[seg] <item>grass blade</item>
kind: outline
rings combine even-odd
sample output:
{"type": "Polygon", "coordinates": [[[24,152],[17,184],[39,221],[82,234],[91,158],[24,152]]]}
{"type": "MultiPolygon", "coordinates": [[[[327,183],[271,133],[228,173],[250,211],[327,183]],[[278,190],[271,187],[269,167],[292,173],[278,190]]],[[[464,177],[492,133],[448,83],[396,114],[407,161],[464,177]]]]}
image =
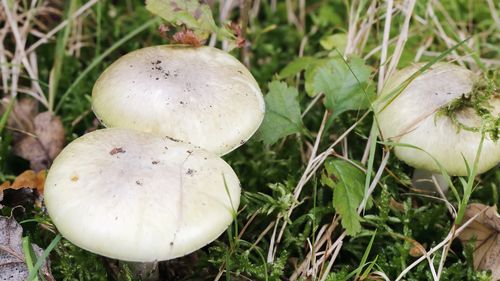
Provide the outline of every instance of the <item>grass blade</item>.
{"type": "Polygon", "coordinates": [[[43,264],[46,260],[50,253],[55,247],[58,244],[62,237],[59,233],[44,251],[42,255],[38,258],[36,263],[29,275],[27,279],[28,281],[32,281],[35,280],[39,270],[43,264]]]}

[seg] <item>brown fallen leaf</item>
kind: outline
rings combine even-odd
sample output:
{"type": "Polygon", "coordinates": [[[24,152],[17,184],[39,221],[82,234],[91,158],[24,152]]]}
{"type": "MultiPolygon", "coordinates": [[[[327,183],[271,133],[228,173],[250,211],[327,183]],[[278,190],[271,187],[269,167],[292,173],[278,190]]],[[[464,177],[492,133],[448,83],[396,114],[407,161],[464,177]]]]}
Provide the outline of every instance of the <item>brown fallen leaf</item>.
{"type": "Polygon", "coordinates": [[[49,112],[43,112],[36,115],[32,121],[34,130],[28,133],[32,134],[23,134],[15,138],[13,145],[13,150],[15,154],[29,161],[31,169],[38,172],[49,167],[53,159],[57,156],[64,146],[64,129],[61,121],[58,116],[54,116],[49,112]]]}
{"type": "MultiPolygon", "coordinates": [[[[29,161],[31,169],[37,171],[48,168],[53,160],[62,149],[64,145],[64,130],[60,118],[47,111],[40,113],[38,111],[39,104],[35,99],[28,97],[20,97],[14,101],[13,108],[9,115],[7,126],[13,133],[13,153],[16,155],[29,161]]],[[[7,99],[3,99],[0,104],[0,113],[4,113],[10,101],[7,99]]]]}
{"type": "Polygon", "coordinates": [[[39,194],[43,194],[46,175],[46,170],[42,170],[37,173],[36,173],[32,170],[28,170],[18,175],[20,176],[17,176],[13,183],[9,188],[17,190],[17,189],[26,188],[35,189],[37,190],[39,194]]]}
{"type": "MultiPolygon", "coordinates": [[[[14,219],[0,216],[0,280],[19,281],[27,280],[29,273],[29,271],[26,264],[25,257],[22,246],[22,228],[14,219]]],[[[54,280],[50,270],[49,260],[46,260],[40,269],[38,275],[39,277],[43,277],[47,280],[54,280]]],[[[35,254],[38,257],[42,256],[43,250],[35,244],[31,244],[35,254]]]]}
{"type": "Polygon", "coordinates": [[[41,144],[37,139],[29,135],[25,135],[14,141],[13,148],[14,154],[29,161],[30,163],[30,168],[36,171],[48,168],[50,163],[50,160],[44,148],[41,144]]]}
{"type": "Polygon", "coordinates": [[[473,254],[474,262],[474,268],[481,270],[492,270],[492,280],[500,280],[500,215],[498,214],[495,206],[488,206],[481,204],[475,203],[468,206],[464,217],[464,222],[468,220],[477,214],[483,211],[464,231],[460,233],[459,238],[464,244],[471,240],[475,240],[475,249],[473,254]]]}
{"type": "Polygon", "coordinates": [[[47,111],[39,114],[34,118],[35,134],[47,153],[48,157],[52,160],[59,154],[62,149],[64,145],[65,135],[63,126],[60,118],[47,111]]]}
{"type": "Polygon", "coordinates": [[[9,115],[8,126],[22,131],[29,132],[34,132],[34,127],[33,120],[38,113],[38,103],[35,99],[26,97],[24,98],[20,98],[15,101],[11,114],[9,115]]]}
{"type": "Polygon", "coordinates": [[[404,204],[397,201],[393,198],[391,197],[390,199],[389,206],[395,210],[402,212],[405,212],[405,208],[404,204]]]}
{"type": "Polygon", "coordinates": [[[409,251],[410,256],[415,257],[419,257],[425,254],[426,252],[424,246],[415,240],[412,241],[412,246],[409,251]]]}
{"type": "MultiPolygon", "coordinates": [[[[27,170],[16,177],[16,178],[12,184],[8,180],[0,185],[0,202],[2,202],[5,196],[4,205],[13,206],[29,204],[34,204],[41,207],[41,195],[43,195],[45,179],[46,177],[46,170],[42,170],[37,173],[31,170],[27,170]],[[37,192],[33,192],[34,189],[37,192]]],[[[0,204],[0,209],[2,207],[0,204]]]]}

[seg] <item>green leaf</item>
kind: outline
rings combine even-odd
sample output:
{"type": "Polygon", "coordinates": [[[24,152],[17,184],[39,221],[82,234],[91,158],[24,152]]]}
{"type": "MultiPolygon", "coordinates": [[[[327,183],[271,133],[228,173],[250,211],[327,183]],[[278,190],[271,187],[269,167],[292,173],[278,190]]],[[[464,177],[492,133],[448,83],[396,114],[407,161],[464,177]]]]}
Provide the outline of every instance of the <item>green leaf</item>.
{"type": "Polygon", "coordinates": [[[347,45],[347,35],[344,33],[336,33],[338,34],[329,35],[324,37],[320,39],[320,44],[324,49],[329,51],[334,49],[334,48],[338,49],[340,53],[344,53],[347,45]]]}
{"type": "Polygon", "coordinates": [[[291,77],[308,68],[314,63],[318,61],[319,59],[312,57],[304,56],[306,57],[301,57],[297,58],[291,62],[285,67],[280,71],[279,75],[278,75],[280,79],[283,79],[291,77]]]}
{"type": "Polygon", "coordinates": [[[216,33],[219,37],[223,37],[229,39],[234,37],[231,32],[224,28],[219,28],[216,24],[209,6],[207,4],[197,0],[146,0],[146,6],[147,10],[161,17],[171,24],[179,26],[184,25],[188,28],[192,29],[197,36],[202,40],[206,39],[212,33],[216,33]]]}
{"type": "Polygon", "coordinates": [[[374,94],[372,91],[367,91],[367,87],[371,71],[369,67],[365,65],[363,60],[359,58],[351,58],[348,66],[342,58],[334,58],[318,68],[313,77],[313,87],[315,93],[323,92],[325,95],[325,106],[329,109],[333,111],[334,117],[346,111],[364,109],[368,107],[374,94]]]}
{"type": "Polygon", "coordinates": [[[320,59],[318,58],[305,56],[303,57],[297,58],[291,62],[284,68],[280,72],[278,76],[280,79],[284,79],[292,77],[300,72],[305,70],[304,76],[305,80],[305,89],[307,94],[312,97],[318,93],[314,89],[314,82],[313,84],[314,77],[319,67],[324,65],[328,63],[329,59],[320,59]]]}
{"type": "Polygon", "coordinates": [[[325,165],[327,176],[324,176],[322,182],[334,189],[333,200],[333,205],[337,212],[337,213],[341,215],[341,224],[346,230],[348,235],[354,235],[360,231],[361,229],[360,221],[361,219],[357,212],[357,208],[363,199],[364,187],[364,182],[365,176],[363,172],[348,162],[340,160],[327,160],[325,165]]]}
{"type": "Polygon", "coordinates": [[[265,118],[257,134],[257,138],[267,144],[272,144],[283,137],[300,131],[302,127],[302,122],[300,108],[299,104],[297,100],[298,92],[295,88],[286,86],[288,85],[283,82],[274,81],[269,84],[269,93],[265,96],[266,110],[265,118]]]}
{"type": "Polygon", "coordinates": [[[323,59],[316,61],[316,62],[306,69],[304,76],[305,82],[305,88],[306,92],[310,97],[314,97],[315,95],[319,93],[320,92],[315,90],[314,81],[314,77],[315,77],[318,70],[323,66],[327,64],[328,64],[329,60],[327,59],[323,59]]]}

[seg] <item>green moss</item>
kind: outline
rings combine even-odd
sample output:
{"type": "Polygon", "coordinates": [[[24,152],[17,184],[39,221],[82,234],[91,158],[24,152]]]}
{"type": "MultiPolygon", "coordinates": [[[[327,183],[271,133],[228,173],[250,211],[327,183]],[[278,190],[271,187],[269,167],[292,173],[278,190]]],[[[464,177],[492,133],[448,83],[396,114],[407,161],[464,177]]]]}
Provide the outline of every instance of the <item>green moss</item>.
{"type": "Polygon", "coordinates": [[[491,78],[484,77],[479,79],[474,85],[472,91],[468,94],[464,94],[459,98],[446,105],[439,109],[436,117],[443,116],[449,117],[456,126],[458,130],[463,129],[468,131],[477,132],[483,131],[484,133],[489,135],[494,141],[498,140],[500,132],[500,116],[493,115],[491,101],[500,97],[496,83],[495,84],[497,72],[494,72],[491,78]],[[473,108],[475,112],[482,120],[480,127],[467,126],[458,120],[457,114],[469,108],[473,108]]]}

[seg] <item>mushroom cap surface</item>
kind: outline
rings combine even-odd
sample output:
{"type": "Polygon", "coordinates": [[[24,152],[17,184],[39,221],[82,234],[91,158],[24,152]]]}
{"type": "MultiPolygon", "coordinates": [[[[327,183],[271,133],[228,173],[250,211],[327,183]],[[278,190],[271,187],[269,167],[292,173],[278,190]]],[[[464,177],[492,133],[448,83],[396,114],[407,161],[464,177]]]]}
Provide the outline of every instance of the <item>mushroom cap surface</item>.
{"type": "Polygon", "coordinates": [[[237,177],[229,165],[219,157],[181,142],[176,142],[146,133],[123,129],[114,128],[95,131],[87,134],[70,143],[57,157],[50,170],[45,183],[45,203],[50,216],[62,235],[77,246],[101,255],[126,261],[147,262],[166,260],[182,256],[194,251],[216,239],[231,223],[239,204],[240,194],[240,185],[237,177]]]}
{"type": "Polygon", "coordinates": [[[171,46],[166,45],[143,48],[124,55],[107,68],[95,83],[92,94],[92,104],[94,112],[106,126],[135,129],[169,137],[199,146],[202,148],[220,155],[226,154],[247,141],[255,132],[262,122],[265,111],[265,103],[259,86],[249,71],[235,58],[223,51],[209,47],[171,46]]]}
{"type": "MultiPolygon", "coordinates": [[[[424,151],[409,147],[395,146],[395,153],[397,157],[413,167],[440,173],[439,167],[428,154],[432,155],[450,175],[464,176],[468,174],[464,158],[472,168],[481,140],[481,133],[459,127],[449,116],[438,113],[440,109],[459,99],[464,95],[470,95],[478,78],[470,70],[448,63],[437,63],[411,81],[391,103],[383,109],[379,106],[378,119],[381,131],[385,139],[418,147],[424,151]]],[[[484,172],[496,165],[500,160],[500,141],[494,141],[489,134],[486,134],[478,164],[478,173],[484,172]]],[[[423,62],[405,68],[395,73],[387,82],[381,94],[381,98],[388,97],[398,86],[424,66],[423,62]]],[[[455,112],[456,120],[463,125],[470,127],[480,127],[482,121],[473,108],[467,107],[455,112]]],[[[491,95],[489,102],[489,109],[493,116],[500,117],[500,98],[496,95],[491,95]]]]}

